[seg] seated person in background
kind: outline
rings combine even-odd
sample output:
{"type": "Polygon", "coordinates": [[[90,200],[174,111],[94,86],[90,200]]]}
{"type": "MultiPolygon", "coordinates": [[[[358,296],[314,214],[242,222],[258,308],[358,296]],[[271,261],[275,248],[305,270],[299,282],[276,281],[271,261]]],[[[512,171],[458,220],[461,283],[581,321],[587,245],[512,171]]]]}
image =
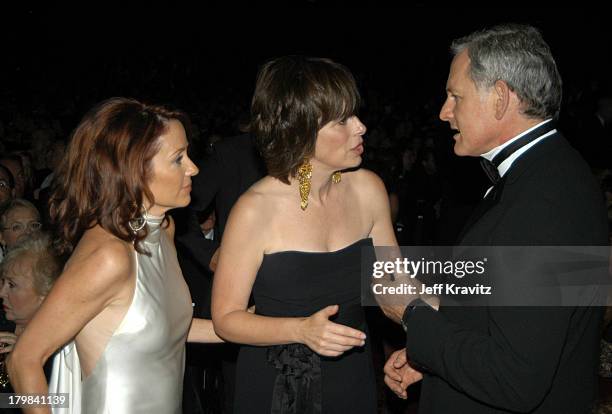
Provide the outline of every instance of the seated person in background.
{"type": "Polygon", "coordinates": [[[7,154],[0,157],[0,164],[9,169],[13,177],[14,181],[15,197],[18,198],[23,198],[26,194],[26,184],[24,172],[23,163],[20,156],[16,154],[7,154]]]}
{"type": "MultiPolygon", "coordinates": [[[[0,211],[3,207],[2,206],[9,201],[14,198],[14,180],[10,171],[5,167],[0,164],[0,211]]],[[[3,255],[3,251],[0,247],[0,264],[2,261],[3,255]]]]}
{"type": "Polygon", "coordinates": [[[13,198],[15,193],[14,188],[14,179],[9,169],[0,164],[0,206],[13,198]]]}
{"type": "Polygon", "coordinates": [[[24,199],[12,199],[0,207],[0,245],[4,251],[4,255],[18,243],[27,238],[33,233],[37,232],[41,229],[40,214],[34,205],[30,202],[24,199]]]}
{"type": "MultiPolygon", "coordinates": [[[[0,268],[0,296],[7,319],[15,322],[15,332],[0,332],[0,353],[2,361],[0,365],[0,392],[11,392],[3,361],[7,353],[11,351],[16,340],[37,310],[61,272],[62,266],[61,260],[52,249],[48,235],[39,233],[23,240],[11,249],[7,254],[0,268]]],[[[45,372],[49,377],[51,364],[45,367],[45,372]]]]}
{"type": "MultiPolygon", "coordinates": [[[[10,249],[19,242],[41,228],[40,218],[39,213],[35,206],[28,201],[23,199],[13,199],[12,197],[4,203],[0,203],[0,263],[2,263],[4,257],[10,249]]],[[[15,327],[6,317],[4,309],[0,309],[0,331],[12,331],[15,327]]],[[[0,182],[2,179],[2,165],[0,165],[0,182]]]]}

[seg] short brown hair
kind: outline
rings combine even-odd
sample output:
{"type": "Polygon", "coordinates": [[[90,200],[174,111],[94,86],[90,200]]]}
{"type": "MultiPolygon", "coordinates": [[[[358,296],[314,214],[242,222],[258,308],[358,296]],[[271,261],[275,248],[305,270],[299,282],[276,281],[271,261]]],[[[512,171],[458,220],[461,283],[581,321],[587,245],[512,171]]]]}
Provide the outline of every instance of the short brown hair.
{"type": "Polygon", "coordinates": [[[288,178],[296,175],[297,170],[304,160],[313,155],[318,131],[326,124],[333,120],[344,119],[356,114],[360,105],[360,98],[354,77],[346,67],[328,59],[297,56],[287,56],[272,60],[264,64],[259,71],[251,107],[251,120],[249,129],[266,164],[269,175],[289,184],[288,178]]]}
{"type": "Polygon", "coordinates": [[[112,98],[98,104],[87,113],[74,131],[54,181],[55,185],[50,202],[50,216],[65,250],[69,250],[78,242],[84,231],[98,225],[122,240],[132,242],[137,251],[141,252],[140,243],[147,235],[146,227],[138,232],[131,231],[129,222],[140,216],[144,196],[153,203],[154,198],[146,182],[151,178],[151,160],[159,150],[159,137],[167,131],[169,121],[175,119],[182,123],[186,131],[189,131],[189,122],[185,113],[158,106],[148,105],[132,99],[122,98],[112,98]]]}

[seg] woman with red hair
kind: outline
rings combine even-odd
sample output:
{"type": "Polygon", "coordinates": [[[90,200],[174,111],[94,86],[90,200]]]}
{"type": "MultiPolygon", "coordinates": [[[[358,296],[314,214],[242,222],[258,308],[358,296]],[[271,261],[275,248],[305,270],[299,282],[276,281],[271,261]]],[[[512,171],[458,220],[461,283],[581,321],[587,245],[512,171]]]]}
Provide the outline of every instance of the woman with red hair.
{"type": "MultiPolygon", "coordinates": [[[[173,240],[174,224],[166,212],[171,209],[185,206],[190,203],[191,178],[199,172],[187,154],[188,120],[183,113],[122,98],[114,98],[101,103],[90,111],[75,130],[59,170],[51,203],[51,216],[64,249],[72,254],[56,284],[19,339],[7,364],[12,383],[17,393],[45,394],[48,390],[42,367],[48,357],[63,345],[51,381],[53,390],[70,389],[73,398],[71,410],[86,413],[179,413],[181,404],[185,341],[208,342],[219,341],[209,320],[192,320],[191,298],[178,264],[173,240]]],[[[39,412],[30,407],[24,412],[39,412]]]]}

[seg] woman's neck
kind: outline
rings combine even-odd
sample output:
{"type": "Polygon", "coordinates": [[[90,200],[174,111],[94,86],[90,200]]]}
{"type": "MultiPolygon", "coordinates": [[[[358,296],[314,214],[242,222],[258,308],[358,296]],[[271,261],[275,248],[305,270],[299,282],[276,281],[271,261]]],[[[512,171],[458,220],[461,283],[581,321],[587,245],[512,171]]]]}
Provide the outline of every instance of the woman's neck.
{"type": "MultiPolygon", "coordinates": [[[[311,187],[310,189],[309,200],[318,204],[324,202],[332,187],[332,174],[336,172],[319,164],[312,162],[312,172],[310,182],[311,187]]],[[[290,178],[290,182],[292,187],[298,188],[300,184],[298,178],[290,178]]]]}

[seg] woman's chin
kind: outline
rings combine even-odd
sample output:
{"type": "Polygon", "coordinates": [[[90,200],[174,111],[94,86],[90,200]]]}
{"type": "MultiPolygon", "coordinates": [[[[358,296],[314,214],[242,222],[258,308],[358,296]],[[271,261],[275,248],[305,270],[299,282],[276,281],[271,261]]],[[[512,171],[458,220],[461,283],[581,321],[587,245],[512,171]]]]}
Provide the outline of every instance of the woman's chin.
{"type": "Polygon", "coordinates": [[[358,156],[351,164],[350,166],[345,168],[346,169],[352,169],[360,166],[362,162],[363,161],[361,156],[358,156]]]}
{"type": "Polygon", "coordinates": [[[176,199],[174,208],[181,208],[185,207],[189,205],[191,201],[191,197],[189,193],[185,194],[183,194],[179,197],[176,199]]]}

